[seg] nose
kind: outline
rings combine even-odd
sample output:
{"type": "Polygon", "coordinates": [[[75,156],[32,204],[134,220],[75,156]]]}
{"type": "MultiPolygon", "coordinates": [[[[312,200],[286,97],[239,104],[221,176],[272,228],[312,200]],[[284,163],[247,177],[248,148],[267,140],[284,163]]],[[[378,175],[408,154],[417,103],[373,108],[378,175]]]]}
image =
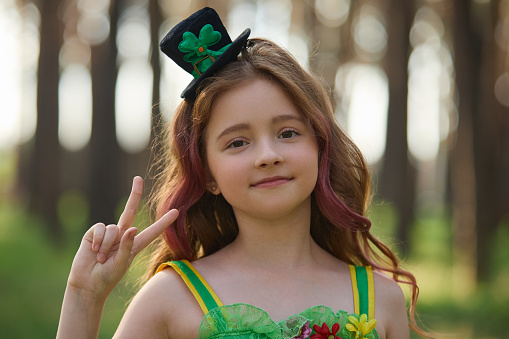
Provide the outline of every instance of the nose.
{"type": "Polygon", "coordinates": [[[255,163],[255,166],[259,168],[264,168],[278,165],[283,163],[284,159],[274,143],[269,141],[265,141],[258,145],[257,156],[255,163]]]}

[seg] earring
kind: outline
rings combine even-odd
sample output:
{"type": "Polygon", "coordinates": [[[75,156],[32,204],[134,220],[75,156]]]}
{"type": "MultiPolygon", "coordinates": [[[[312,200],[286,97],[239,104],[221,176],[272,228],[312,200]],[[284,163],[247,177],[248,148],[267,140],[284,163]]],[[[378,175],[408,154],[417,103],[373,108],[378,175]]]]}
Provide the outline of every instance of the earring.
{"type": "Polygon", "coordinates": [[[211,191],[216,191],[217,187],[213,185],[212,187],[211,185],[211,189],[210,187],[211,191]]]}

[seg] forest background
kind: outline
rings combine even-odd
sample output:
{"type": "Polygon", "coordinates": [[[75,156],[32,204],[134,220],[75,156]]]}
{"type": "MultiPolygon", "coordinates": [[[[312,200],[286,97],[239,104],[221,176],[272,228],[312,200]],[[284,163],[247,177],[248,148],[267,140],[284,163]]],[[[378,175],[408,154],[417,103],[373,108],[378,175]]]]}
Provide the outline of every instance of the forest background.
{"type": "MultiPolygon", "coordinates": [[[[416,275],[421,291],[418,309],[423,324],[446,338],[505,338],[509,307],[509,70],[509,0],[92,0],[5,0],[0,3],[0,309],[0,326],[4,338],[46,338],[55,336],[68,270],[85,229],[96,222],[114,223],[127,196],[133,175],[145,176],[148,194],[151,182],[150,164],[152,143],[180,101],[179,94],[191,78],[158,51],[158,42],[171,27],[202,6],[215,7],[233,39],[249,26],[253,37],[268,37],[289,49],[308,70],[320,74],[333,95],[338,120],[361,148],[373,170],[375,196],[369,212],[374,232],[392,247],[416,275]]],[[[136,286],[135,282],[143,268],[141,263],[131,270],[109,299],[104,312],[100,338],[111,337],[136,286]]],[[[146,227],[150,214],[144,209],[136,221],[146,227]]]]}

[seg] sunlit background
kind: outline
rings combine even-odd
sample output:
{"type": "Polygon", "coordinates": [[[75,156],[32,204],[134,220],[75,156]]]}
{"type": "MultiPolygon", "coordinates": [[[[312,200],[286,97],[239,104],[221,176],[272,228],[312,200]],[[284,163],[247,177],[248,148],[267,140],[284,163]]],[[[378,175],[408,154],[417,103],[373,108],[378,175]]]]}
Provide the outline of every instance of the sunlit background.
{"type": "MultiPolygon", "coordinates": [[[[410,38],[413,49],[409,64],[408,142],[411,154],[419,161],[430,161],[437,157],[440,143],[446,139],[451,130],[453,67],[450,50],[443,41],[444,27],[439,15],[429,7],[422,6],[417,13],[410,38]]],[[[379,62],[383,57],[387,48],[387,36],[383,15],[378,8],[368,3],[360,11],[353,28],[355,47],[361,57],[357,60],[337,66],[335,85],[343,103],[338,108],[346,130],[360,146],[369,162],[376,163],[384,155],[388,97],[388,79],[379,62]]],[[[36,121],[36,75],[38,56],[40,15],[34,3],[16,4],[16,0],[4,0],[0,5],[0,43],[3,51],[0,55],[0,110],[1,114],[0,135],[0,149],[7,151],[30,140],[34,136],[36,121]]],[[[149,142],[152,87],[152,70],[149,63],[150,43],[149,18],[146,1],[138,0],[124,13],[119,23],[117,40],[119,71],[116,90],[117,96],[116,112],[118,142],[125,151],[135,153],[147,147],[149,142]]],[[[90,45],[102,42],[109,35],[108,11],[109,1],[78,0],[80,16],[76,33],[65,37],[60,57],[59,139],[63,147],[71,151],[76,151],[85,147],[91,135],[92,106],[90,66],[90,45]]],[[[233,1],[225,22],[233,39],[247,27],[252,29],[252,36],[270,38],[288,49],[308,69],[308,60],[313,48],[305,31],[291,25],[292,1],[287,0],[269,1],[233,1]]],[[[164,68],[161,89],[161,104],[168,117],[180,100],[180,93],[191,77],[169,59],[161,56],[164,68]]],[[[346,20],[351,3],[347,0],[316,0],[315,7],[318,19],[327,27],[339,27],[346,20]]],[[[162,25],[170,29],[180,15],[190,11],[192,0],[171,1],[171,18],[162,25]]],[[[505,86],[507,79],[501,78],[500,87],[505,86]]],[[[162,28],[161,35],[168,30],[162,28]]]]}
{"type": "MultiPolygon", "coordinates": [[[[251,37],[269,38],[289,50],[306,69],[322,76],[332,95],[337,119],[360,148],[373,170],[375,197],[371,218],[380,237],[397,247],[401,239],[409,240],[408,246],[399,249],[420,282],[424,323],[454,337],[471,338],[495,338],[500,335],[494,322],[509,317],[509,270],[507,264],[489,278],[481,279],[475,275],[485,263],[476,261],[476,239],[482,236],[476,223],[479,212],[479,182],[487,182],[497,188],[501,199],[494,203],[497,215],[496,226],[486,231],[493,249],[488,266],[494,267],[509,258],[509,181],[490,183],[483,177],[504,177],[500,172],[509,171],[509,42],[509,0],[391,0],[401,5],[411,3],[411,16],[407,17],[408,35],[403,37],[409,47],[401,64],[408,73],[400,80],[392,72],[394,59],[390,52],[391,26],[399,8],[391,7],[390,0],[158,0],[161,19],[158,41],[178,22],[203,6],[217,7],[233,40],[247,27],[252,29],[251,37]],[[405,197],[394,201],[381,173],[390,159],[388,129],[392,80],[407,90],[403,139],[399,144],[405,144],[403,168],[408,163],[409,177],[400,177],[404,184],[412,182],[410,205],[404,206],[405,197]],[[477,91],[486,94],[470,98],[475,93],[463,94],[457,70],[467,53],[457,55],[462,34],[454,32],[462,18],[461,3],[468,10],[471,31],[463,33],[467,40],[481,36],[478,48],[483,72],[464,81],[479,81],[477,91]],[[483,172],[474,160],[479,154],[497,155],[493,171],[483,172]],[[466,99],[480,107],[490,107],[477,116],[463,113],[461,103],[466,99]],[[482,135],[494,137],[491,145],[479,142],[476,128],[485,129],[482,135]],[[407,234],[399,230],[398,222],[412,224],[407,234]],[[481,76],[492,64],[494,69],[492,78],[481,76]],[[492,325],[493,331],[481,331],[482,323],[492,325]],[[478,314],[476,308],[485,308],[484,316],[478,314]],[[406,208],[411,216],[403,216],[406,208]]],[[[2,195],[0,215],[12,210],[31,216],[24,192],[20,193],[15,182],[21,175],[17,167],[23,150],[31,147],[37,128],[37,95],[42,1],[1,0],[0,5],[0,191],[2,195]]],[[[157,103],[153,102],[154,75],[152,63],[150,0],[123,0],[117,26],[116,42],[115,129],[116,139],[122,151],[133,157],[146,153],[150,146],[154,104],[159,108],[164,121],[170,121],[174,110],[181,101],[180,93],[193,78],[160,52],[161,77],[157,103]]],[[[63,23],[62,45],[59,54],[58,115],[58,141],[67,154],[79,154],[90,146],[92,135],[93,103],[91,66],[94,47],[103,44],[110,36],[110,0],[61,0],[58,14],[63,23]]],[[[61,193],[58,207],[60,220],[74,245],[84,228],[90,206],[85,193],[76,187],[61,193]]],[[[0,264],[5,261],[1,249],[7,242],[11,217],[0,218],[0,257],[0,264]]],[[[53,315],[41,326],[50,328],[57,319],[60,300],[53,300],[53,315]]],[[[105,317],[109,334],[121,315],[121,310],[105,317]]],[[[64,277],[74,248],[60,262],[64,277]]],[[[62,279],[56,283],[56,299],[66,283],[62,279]]],[[[130,165],[141,160],[127,160],[130,165]]]]}

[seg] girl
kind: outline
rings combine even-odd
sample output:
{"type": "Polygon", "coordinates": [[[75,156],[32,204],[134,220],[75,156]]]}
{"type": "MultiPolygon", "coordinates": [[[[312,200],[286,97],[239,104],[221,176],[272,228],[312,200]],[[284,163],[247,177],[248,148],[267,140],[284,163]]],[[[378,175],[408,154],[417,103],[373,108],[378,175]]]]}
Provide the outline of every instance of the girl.
{"type": "Polygon", "coordinates": [[[196,77],[182,95],[185,99],[177,109],[168,137],[169,155],[161,160],[162,171],[152,201],[158,221],[137,236],[132,224],[141,198],[142,180],[137,176],[124,212],[117,225],[95,224],[85,235],[72,266],[62,308],[58,337],[97,338],[102,308],[108,295],[124,274],[137,253],[162,233],[155,245],[147,282],[131,302],[119,326],[116,337],[127,338],[409,338],[409,329],[404,295],[396,282],[405,282],[411,285],[410,326],[419,333],[424,333],[416,325],[414,315],[418,291],[414,276],[400,268],[395,253],[369,233],[370,221],[364,216],[370,196],[370,178],[366,164],[359,150],[335,122],[331,102],[322,86],[285,51],[272,42],[262,39],[247,40],[249,29],[232,43],[214,10],[205,8],[177,25],[161,43],[161,50],[196,77]]]}

